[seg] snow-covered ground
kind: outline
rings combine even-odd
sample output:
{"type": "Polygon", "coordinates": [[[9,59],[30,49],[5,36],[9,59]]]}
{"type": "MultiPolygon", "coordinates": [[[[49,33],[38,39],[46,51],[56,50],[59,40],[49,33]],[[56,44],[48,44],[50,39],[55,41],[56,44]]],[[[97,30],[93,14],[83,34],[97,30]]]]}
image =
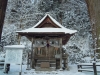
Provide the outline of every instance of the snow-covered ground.
{"type": "MultiPolygon", "coordinates": [[[[94,73],[92,72],[78,72],[77,70],[77,66],[75,65],[69,65],[69,70],[59,71],[61,70],[53,71],[35,71],[34,69],[30,70],[26,70],[26,67],[28,66],[24,65],[22,67],[22,75],[94,75],[94,73]]],[[[19,75],[20,69],[20,65],[11,64],[10,70],[8,74],[2,72],[4,71],[1,69],[0,71],[0,75],[19,75]]],[[[100,75],[100,73],[98,74],[99,75],[100,75]]]]}

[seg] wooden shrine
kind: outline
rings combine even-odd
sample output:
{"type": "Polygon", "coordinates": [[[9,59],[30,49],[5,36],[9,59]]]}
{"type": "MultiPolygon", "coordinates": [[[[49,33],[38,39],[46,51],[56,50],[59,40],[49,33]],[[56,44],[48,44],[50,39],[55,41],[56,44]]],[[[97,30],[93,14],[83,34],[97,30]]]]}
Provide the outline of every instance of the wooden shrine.
{"type": "Polygon", "coordinates": [[[62,46],[63,45],[65,45],[73,34],[77,32],[76,30],[71,30],[64,27],[48,14],[46,14],[38,23],[31,28],[20,31],[17,31],[17,32],[19,35],[19,37],[24,36],[26,36],[32,43],[32,49],[30,53],[29,54],[28,60],[29,59],[32,61],[30,62],[29,63],[31,68],[35,68],[37,70],[49,70],[47,69],[52,70],[60,69],[64,68],[62,67],[67,68],[67,57],[65,51],[63,51],[62,46]],[[63,61],[65,62],[62,62],[63,61]],[[62,66],[63,65],[65,66],[62,66]]]}

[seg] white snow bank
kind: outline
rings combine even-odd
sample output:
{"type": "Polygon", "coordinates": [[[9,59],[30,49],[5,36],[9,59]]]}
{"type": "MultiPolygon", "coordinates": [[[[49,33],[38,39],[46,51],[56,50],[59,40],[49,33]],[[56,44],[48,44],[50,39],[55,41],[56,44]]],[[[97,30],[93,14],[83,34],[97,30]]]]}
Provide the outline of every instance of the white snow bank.
{"type": "MultiPolygon", "coordinates": [[[[59,71],[60,70],[54,71],[35,71],[34,69],[30,70],[26,70],[27,66],[25,65],[23,65],[22,68],[22,75],[91,75],[95,74],[91,72],[92,73],[88,72],[89,73],[82,72],[78,72],[77,70],[77,66],[75,65],[70,65],[69,68],[71,70],[67,71],[69,70],[59,71]]],[[[8,74],[4,74],[2,69],[1,71],[0,69],[0,75],[19,75],[20,69],[20,65],[11,64],[10,71],[8,74]]]]}
{"type": "Polygon", "coordinates": [[[25,48],[25,46],[23,45],[6,45],[8,46],[4,46],[4,48],[25,48]]]}
{"type": "Polygon", "coordinates": [[[72,30],[64,28],[30,28],[25,30],[19,31],[16,32],[30,33],[39,33],[37,32],[41,33],[46,32],[44,33],[48,32],[46,33],[50,32],[48,33],[58,32],[62,32],[66,34],[68,33],[71,34],[78,32],[76,30],[72,30]]]}

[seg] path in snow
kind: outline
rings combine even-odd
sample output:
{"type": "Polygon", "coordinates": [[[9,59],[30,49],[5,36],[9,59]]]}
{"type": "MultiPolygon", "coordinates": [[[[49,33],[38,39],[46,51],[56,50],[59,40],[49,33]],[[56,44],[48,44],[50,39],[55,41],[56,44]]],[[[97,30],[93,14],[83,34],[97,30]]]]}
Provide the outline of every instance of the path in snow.
{"type": "MultiPolygon", "coordinates": [[[[75,65],[71,65],[69,66],[70,70],[68,71],[64,70],[66,71],[58,71],[60,70],[54,71],[35,71],[34,69],[30,70],[26,70],[26,65],[23,65],[22,68],[22,75],[93,75],[93,72],[78,72],[77,70],[77,66],[75,65]]],[[[17,65],[11,64],[10,71],[8,74],[4,73],[3,74],[3,70],[0,70],[0,75],[19,75],[20,69],[20,65],[17,65]]],[[[99,73],[99,75],[100,75],[100,74],[99,73]]]]}

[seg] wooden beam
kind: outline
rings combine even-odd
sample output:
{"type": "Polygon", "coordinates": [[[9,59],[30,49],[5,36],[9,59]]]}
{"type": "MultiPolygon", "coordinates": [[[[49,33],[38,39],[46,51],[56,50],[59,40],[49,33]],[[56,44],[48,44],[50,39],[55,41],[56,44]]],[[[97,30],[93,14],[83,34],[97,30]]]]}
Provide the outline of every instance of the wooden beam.
{"type": "Polygon", "coordinates": [[[36,26],[36,28],[44,28],[46,26],[47,27],[47,25],[45,25],[47,23],[51,24],[48,26],[53,27],[53,28],[62,28],[55,24],[48,16],[44,20],[40,25],[36,26]],[[51,25],[51,26],[50,25],[51,25]]]}
{"type": "Polygon", "coordinates": [[[21,35],[18,35],[18,43],[20,46],[21,35]]]}
{"type": "Polygon", "coordinates": [[[60,45],[60,69],[62,69],[62,39],[61,37],[59,41],[60,45]]]}
{"type": "Polygon", "coordinates": [[[31,68],[35,68],[35,63],[34,59],[34,55],[33,51],[34,53],[33,48],[33,43],[34,41],[32,37],[31,42],[32,40],[31,49],[32,49],[31,56],[31,68]]]}

